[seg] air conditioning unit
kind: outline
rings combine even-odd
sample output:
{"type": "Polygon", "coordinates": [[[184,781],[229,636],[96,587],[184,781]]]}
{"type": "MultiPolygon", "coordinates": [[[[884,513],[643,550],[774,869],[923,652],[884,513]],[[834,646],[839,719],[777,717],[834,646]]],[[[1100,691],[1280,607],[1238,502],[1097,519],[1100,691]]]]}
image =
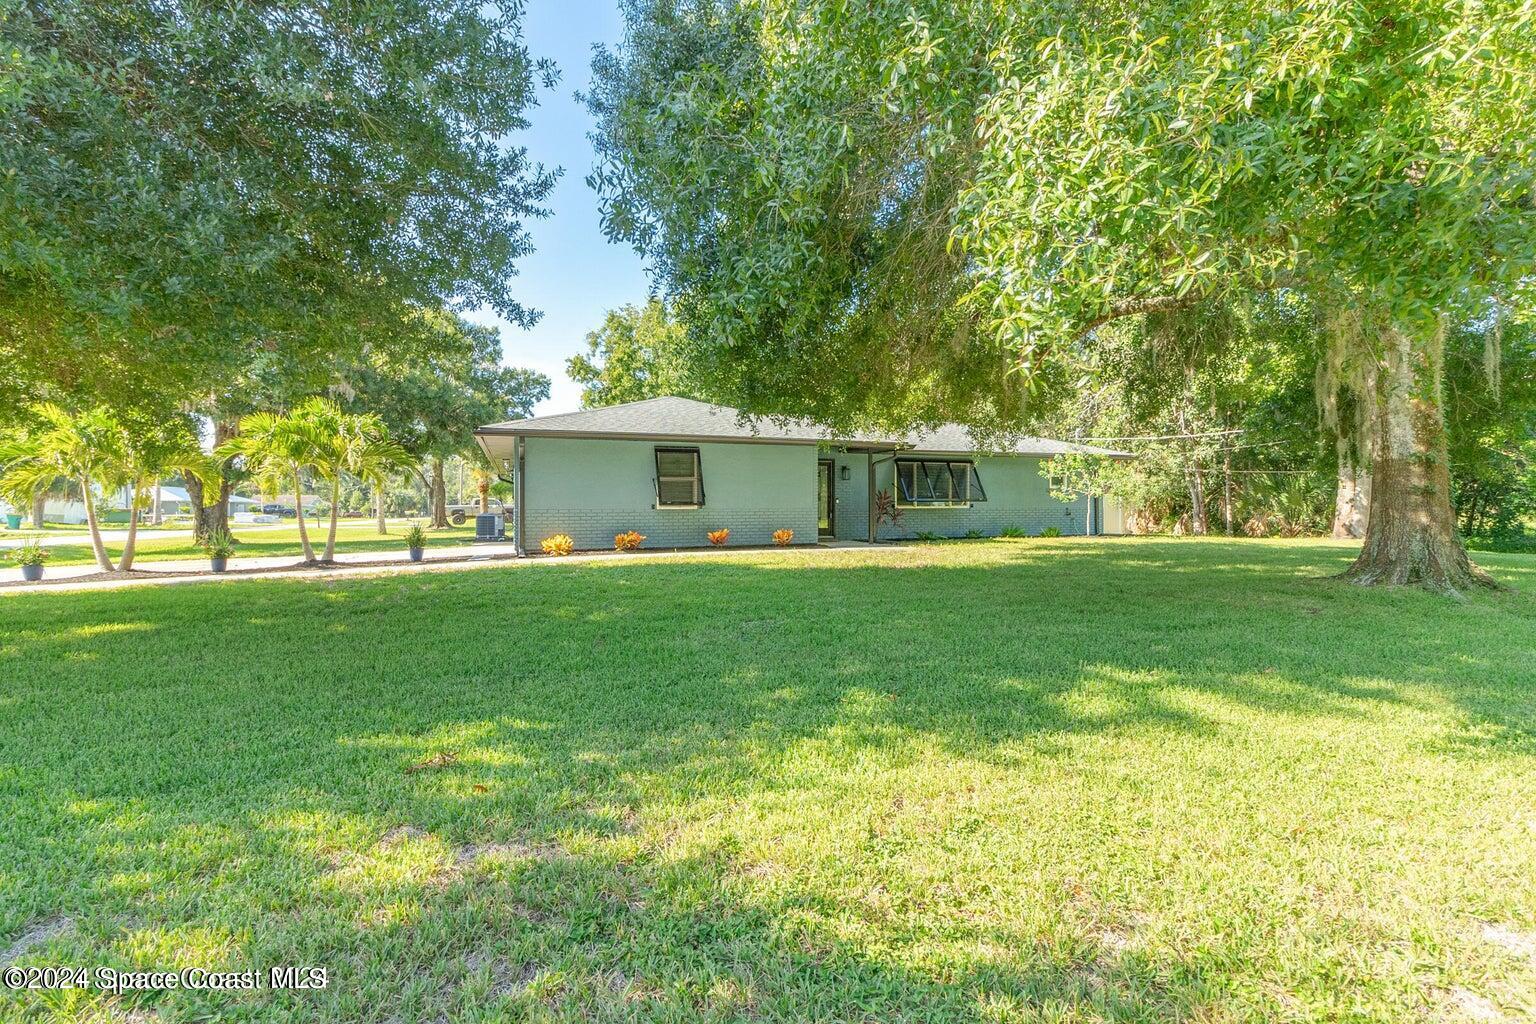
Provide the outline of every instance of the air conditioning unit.
{"type": "Polygon", "coordinates": [[[476,542],[499,542],[505,540],[504,527],[504,515],[497,513],[481,514],[476,516],[476,533],[474,538],[476,542]]]}

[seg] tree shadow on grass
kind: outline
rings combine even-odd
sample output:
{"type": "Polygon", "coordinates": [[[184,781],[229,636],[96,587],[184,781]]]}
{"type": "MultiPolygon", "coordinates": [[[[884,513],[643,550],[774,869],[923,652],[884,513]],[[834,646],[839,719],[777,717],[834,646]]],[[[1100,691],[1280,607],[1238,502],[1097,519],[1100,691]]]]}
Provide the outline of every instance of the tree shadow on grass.
{"type": "MultiPolygon", "coordinates": [[[[1059,908],[1033,924],[964,919],[963,908],[892,906],[873,889],[883,876],[904,894],[929,886],[901,849],[957,858],[953,847],[1056,810],[1029,805],[1028,783],[1080,782],[1083,815],[1106,820],[1099,845],[1146,843],[1143,816],[1186,784],[1210,789],[1187,813],[1220,815],[1221,801],[1254,796],[1228,770],[1252,733],[1290,735],[1312,757],[1336,758],[1390,715],[1421,731],[1426,747],[1476,759],[1530,755],[1536,617],[1525,594],[1460,605],[1421,595],[1318,586],[1298,575],[1310,563],[1286,552],[1298,574],[1263,573],[1245,552],[1214,552],[1202,572],[1146,571],[1179,555],[1150,545],[1009,550],[995,565],[967,566],[946,546],[872,566],[866,558],[631,563],[440,577],[209,588],[13,600],[0,652],[9,725],[0,731],[0,941],[55,913],[77,917],[80,931],[54,943],[73,960],[152,968],[177,954],[210,966],[324,962],[338,974],[324,995],[145,997],[181,1015],[251,1005],[271,1017],[425,1020],[501,1007],[581,1019],[993,1019],[1013,1007],[1073,1007],[1121,1020],[1185,1017],[1210,1001],[1234,955],[1218,941],[1200,955],[1147,951],[1099,919],[1117,913],[1109,896],[1073,894],[1063,865],[1031,904],[1059,908]],[[761,844],[783,835],[806,847],[826,827],[871,874],[832,886],[765,857],[761,844]],[[1150,795],[1125,809],[1120,758],[1173,749],[1181,775],[1138,783],[1150,795]],[[967,812],[967,785],[1021,779],[999,812],[967,812]],[[432,755],[453,752],[443,768],[406,772],[432,755]]],[[[1281,771],[1266,786],[1308,785],[1281,771]]]]}

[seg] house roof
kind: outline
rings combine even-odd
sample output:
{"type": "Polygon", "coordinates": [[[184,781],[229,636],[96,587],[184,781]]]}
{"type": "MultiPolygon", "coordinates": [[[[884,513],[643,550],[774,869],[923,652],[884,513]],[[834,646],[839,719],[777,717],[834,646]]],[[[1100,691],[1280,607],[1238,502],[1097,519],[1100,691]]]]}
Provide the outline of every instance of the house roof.
{"type": "Polygon", "coordinates": [[[749,416],[738,409],[669,396],[612,406],[492,424],[477,429],[476,436],[541,436],[655,440],[822,444],[894,450],[900,449],[949,454],[985,452],[1044,456],[1077,453],[1129,458],[1128,453],[1025,435],[1005,435],[978,445],[969,429],[959,424],[946,424],[934,429],[895,435],[863,432],[840,434],[804,419],[749,416]]]}

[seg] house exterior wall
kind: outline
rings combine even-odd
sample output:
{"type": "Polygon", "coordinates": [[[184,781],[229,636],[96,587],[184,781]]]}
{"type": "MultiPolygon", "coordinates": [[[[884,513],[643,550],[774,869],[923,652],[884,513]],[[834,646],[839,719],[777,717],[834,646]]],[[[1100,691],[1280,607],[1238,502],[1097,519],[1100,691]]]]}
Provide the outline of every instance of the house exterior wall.
{"type": "Polygon", "coordinates": [[[869,455],[865,453],[853,453],[824,451],[821,457],[833,459],[834,465],[834,537],[839,540],[866,541],[868,536],[869,493],[868,480],[869,455]],[[848,480],[841,479],[844,467],[848,468],[848,480]]]}
{"type": "Polygon", "coordinates": [[[738,443],[685,443],[527,436],[523,499],[524,547],[534,553],[543,539],[561,533],[570,535],[578,549],[611,549],[615,534],[634,529],[647,536],[644,548],[707,547],[706,532],[727,526],[731,531],[729,545],[765,545],[777,529],[793,529],[796,543],[814,544],[817,538],[817,447],[809,444],[738,443]],[[658,447],[698,447],[706,503],[699,509],[656,508],[654,450],[658,447]]]}
{"type": "MultiPolygon", "coordinates": [[[[997,536],[1004,528],[1017,527],[1034,536],[1054,525],[1064,536],[1087,535],[1090,503],[1086,496],[1068,503],[1051,498],[1047,479],[1040,474],[1041,458],[1026,456],[978,456],[974,460],[979,478],[989,500],[964,507],[942,508],[903,508],[903,526],[897,529],[888,523],[880,524],[878,536],[881,540],[910,538],[924,532],[946,537],[961,537],[973,529],[986,536],[997,536]]],[[[876,490],[894,490],[894,459],[876,463],[876,490]]],[[[902,452],[902,458],[960,459],[964,457],[902,452]]]]}

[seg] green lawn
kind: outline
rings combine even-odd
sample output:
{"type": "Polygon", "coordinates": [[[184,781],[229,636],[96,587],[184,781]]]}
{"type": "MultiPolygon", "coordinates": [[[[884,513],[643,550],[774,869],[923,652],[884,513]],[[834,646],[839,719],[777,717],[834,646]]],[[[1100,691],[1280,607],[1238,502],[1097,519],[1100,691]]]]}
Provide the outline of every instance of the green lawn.
{"type": "Polygon", "coordinates": [[[1326,542],[1103,540],[1001,542],[509,567],[343,581],[262,580],[116,591],[0,596],[0,951],[28,937],[23,961],[160,969],[325,965],[330,987],[313,993],[28,994],[0,1006],[4,1019],[106,1019],[108,1012],[157,1011],[156,1021],[1254,1021],[1520,1021],[1536,1015],[1536,556],[1479,556],[1514,591],[1457,601],[1409,591],[1369,591],[1315,578],[1345,565],[1350,549],[1326,542]]]}
{"type": "MultiPolygon", "coordinates": [[[[380,536],[374,521],[350,520],[338,525],[337,552],[403,551],[406,524],[390,522],[388,535],[380,536]]],[[[233,558],[291,555],[297,559],[303,556],[296,525],[285,529],[242,529],[236,526],[231,532],[240,542],[233,558]]],[[[136,561],[205,559],[208,555],[188,537],[156,537],[153,532],[140,533],[136,546],[136,561]]],[[[90,544],[62,545],[45,543],[50,555],[48,566],[91,564],[95,561],[90,544]]],[[[474,536],[474,525],[427,531],[429,547],[467,544],[474,536]]],[[[323,520],[319,526],[309,525],[310,539],[318,554],[324,546],[328,523],[323,520]]],[[[122,552],[122,541],[106,544],[114,559],[122,552]]]]}

